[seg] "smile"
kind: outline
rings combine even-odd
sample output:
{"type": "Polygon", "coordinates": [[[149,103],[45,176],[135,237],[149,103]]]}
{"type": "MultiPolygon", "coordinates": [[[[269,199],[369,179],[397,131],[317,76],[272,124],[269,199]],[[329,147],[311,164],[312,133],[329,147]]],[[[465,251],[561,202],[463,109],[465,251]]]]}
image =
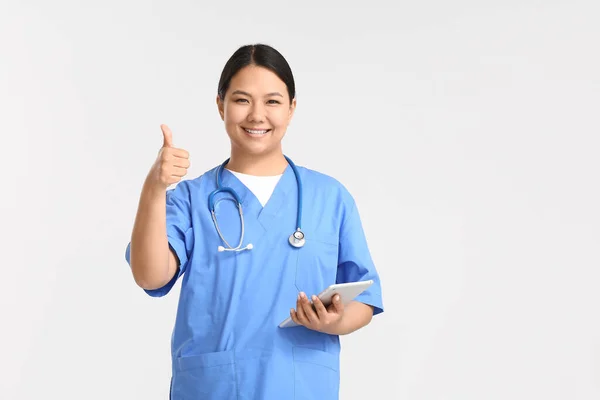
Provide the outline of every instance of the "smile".
{"type": "Polygon", "coordinates": [[[271,129],[261,129],[263,130],[249,129],[243,128],[246,132],[252,135],[263,135],[271,131],[271,129]]]}

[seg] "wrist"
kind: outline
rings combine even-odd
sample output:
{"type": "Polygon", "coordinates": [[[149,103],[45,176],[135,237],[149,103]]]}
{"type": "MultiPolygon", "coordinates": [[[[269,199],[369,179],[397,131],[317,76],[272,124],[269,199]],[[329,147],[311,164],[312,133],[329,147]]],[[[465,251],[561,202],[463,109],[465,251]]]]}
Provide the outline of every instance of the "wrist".
{"type": "Polygon", "coordinates": [[[143,188],[143,192],[152,198],[164,197],[168,187],[163,184],[160,180],[154,179],[151,172],[147,177],[144,183],[143,188]]]}
{"type": "Polygon", "coordinates": [[[343,315],[342,315],[339,320],[334,323],[329,325],[323,332],[332,335],[344,335],[348,332],[346,332],[345,320],[343,315]]]}

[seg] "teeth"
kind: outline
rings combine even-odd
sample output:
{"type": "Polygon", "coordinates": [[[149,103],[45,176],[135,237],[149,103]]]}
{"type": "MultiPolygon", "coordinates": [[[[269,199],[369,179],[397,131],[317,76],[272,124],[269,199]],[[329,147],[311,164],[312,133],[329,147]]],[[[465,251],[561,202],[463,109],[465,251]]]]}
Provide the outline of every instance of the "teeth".
{"type": "Polygon", "coordinates": [[[255,130],[245,129],[246,132],[253,134],[265,134],[269,131],[267,130],[255,130]]]}

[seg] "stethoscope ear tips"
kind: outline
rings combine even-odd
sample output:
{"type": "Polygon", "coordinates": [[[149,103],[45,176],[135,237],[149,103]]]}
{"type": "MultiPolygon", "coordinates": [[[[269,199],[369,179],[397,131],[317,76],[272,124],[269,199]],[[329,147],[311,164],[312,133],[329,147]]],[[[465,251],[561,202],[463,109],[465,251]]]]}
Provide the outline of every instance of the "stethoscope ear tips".
{"type": "Polygon", "coordinates": [[[247,246],[243,248],[227,249],[223,246],[218,246],[218,252],[233,251],[238,251],[249,250],[253,249],[253,245],[252,244],[248,244],[247,246]]]}

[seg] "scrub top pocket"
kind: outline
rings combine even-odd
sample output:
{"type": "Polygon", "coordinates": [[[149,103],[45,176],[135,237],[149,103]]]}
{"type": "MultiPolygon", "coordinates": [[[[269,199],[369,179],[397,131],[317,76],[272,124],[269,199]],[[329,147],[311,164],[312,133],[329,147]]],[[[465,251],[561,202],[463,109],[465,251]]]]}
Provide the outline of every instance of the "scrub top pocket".
{"type": "Polygon", "coordinates": [[[297,249],[298,255],[296,266],[295,284],[298,291],[306,292],[306,296],[317,295],[328,286],[336,283],[336,279],[338,262],[338,237],[333,235],[316,237],[307,235],[305,244],[302,248],[297,249]]]}
{"type": "Polygon", "coordinates": [[[180,357],[175,360],[173,381],[172,384],[172,400],[222,399],[224,400],[237,398],[237,390],[235,378],[235,364],[233,351],[208,353],[192,356],[180,357]]]}
{"type": "Polygon", "coordinates": [[[301,347],[294,347],[293,351],[294,363],[294,399],[299,400],[337,400],[339,397],[339,358],[332,354],[319,350],[301,347]]]}

